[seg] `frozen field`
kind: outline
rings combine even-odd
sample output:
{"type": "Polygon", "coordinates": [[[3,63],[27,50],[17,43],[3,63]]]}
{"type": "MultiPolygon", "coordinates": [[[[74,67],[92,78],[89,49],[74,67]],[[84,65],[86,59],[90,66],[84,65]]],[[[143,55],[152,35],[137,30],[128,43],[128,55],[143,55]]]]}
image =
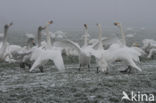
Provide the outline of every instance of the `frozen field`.
{"type": "Polygon", "coordinates": [[[101,72],[97,74],[96,69],[93,64],[89,72],[88,69],[83,69],[79,72],[77,67],[79,65],[66,65],[66,72],[58,72],[54,67],[49,65],[45,66],[44,73],[40,73],[37,68],[33,73],[29,73],[27,69],[20,69],[18,65],[16,64],[9,65],[4,63],[0,65],[0,103],[117,103],[121,101],[122,91],[130,92],[131,91],[140,91],[144,93],[152,93],[156,95],[156,65],[155,60],[148,60],[141,63],[141,67],[144,71],[140,73],[135,71],[131,74],[122,74],[118,71],[127,67],[120,64],[116,64],[109,70],[109,74],[105,74],[101,72]]]}

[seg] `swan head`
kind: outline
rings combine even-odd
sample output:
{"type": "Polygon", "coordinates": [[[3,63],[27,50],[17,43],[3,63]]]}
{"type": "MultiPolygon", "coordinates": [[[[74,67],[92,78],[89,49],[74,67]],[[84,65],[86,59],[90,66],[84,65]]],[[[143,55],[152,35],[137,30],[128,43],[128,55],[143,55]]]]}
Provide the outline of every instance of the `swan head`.
{"type": "Polygon", "coordinates": [[[46,29],[49,25],[53,23],[52,19],[51,21],[47,21],[49,22],[45,25],[44,29],[46,29]]]}
{"type": "Polygon", "coordinates": [[[45,28],[41,26],[39,26],[38,29],[40,31],[44,30],[45,28]]]}
{"type": "Polygon", "coordinates": [[[102,28],[101,24],[98,23],[96,24],[100,32],[102,32],[102,28]]]}
{"type": "Polygon", "coordinates": [[[120,26],[120,23],[118,22],[114,22],[115,27],[116,26],[120,26]]]}
{"type": "Polygon", "coordinates": [[[96,25],[99,27],[101,27],[101,24],[97,23],[96,25]]]}
{"type": "Polygon", "coordinates": [[[48,22],[48,24],[52,24],[54,22],[52,20],[48,22]]]}
{"type": "Polygon", "coordinates": [[[84,24],[85,29],[88,29],[88,25],[86,24],[84,24]]]}
{"type": "Polygon", "coordinates": [[[36,44],[34,38],[29,38],[27,42],[27,44],[31,46],[35,46],[36,44]]]}
{"type": "Polygon", "coordinates": [[[7,29],[11,26],[13,25],[12,21],[10,24],[6,24],[5,23],[4,28],[7,29]]]}
{"type": "Polygon", "coordinates": [[[139,44],[134,42],[132,45],[132,46],[137,47],[139,47],[139,44]]]}
{"type": "Polygon", "coordinates": [[[36,44],[34,39],[32,39],[32,45],[35,46],[36,44]]]}

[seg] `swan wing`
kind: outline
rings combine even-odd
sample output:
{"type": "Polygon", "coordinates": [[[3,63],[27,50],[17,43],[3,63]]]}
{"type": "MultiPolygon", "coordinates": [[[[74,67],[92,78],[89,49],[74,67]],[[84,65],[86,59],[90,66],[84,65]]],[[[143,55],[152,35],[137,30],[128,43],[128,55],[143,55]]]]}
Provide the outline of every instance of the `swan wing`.
{"type": "Polygon", "coordinates": [[[61,52],[58,52],[56,57],[52,59],[54,60],[53,61],[55,65],[58,70],[63,71],[65,70],[64,62],[62,57],[61,52]]]}
{"type": "Polygon", "coordinates": [[[16,53],[22,49],[23,48],[17,45],[9,45],[7,49],[10,53],[16,53]]]}
{"type": "Polygon", "coordinates": [[[80,53],[81,50],[79,45],[76,43],[68,39],[59,39],[61,40],[56,40],[53,44],[53,46],[58,47],[60,47],[64,49],[69,48],[74,49],[80,53]]]}
{"type": "MultiPolygon", "coordinates": [[[[121,40],[119,38],[115,37],[116,38],[104,38],[102,39],[102,43],[105,49],[107,49],[113,44],[120,44],[121,46],[121,40]]],[[[98,49],[99,43],[98,41],[97,43],[96,43],[92,46],[94,49],[98,49]]]]}

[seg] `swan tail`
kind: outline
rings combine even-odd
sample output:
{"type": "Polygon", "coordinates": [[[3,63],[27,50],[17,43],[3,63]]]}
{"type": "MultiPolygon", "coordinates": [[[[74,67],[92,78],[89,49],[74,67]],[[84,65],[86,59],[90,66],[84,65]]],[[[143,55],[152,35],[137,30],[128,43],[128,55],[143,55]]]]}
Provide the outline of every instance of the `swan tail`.
{"type": "Polygon", "coordinates": [[[58,57],[56,57],[53,59],[52,59],[55,65],[58,70],[63,71],[65,70],[64,62],[61,54],[59,53],[60,54],[56,56],[58,57]]]}
{"type": "Polygon", "coordinates": [[[140,71],[142,71],[141,68],[138,67],[132,59],[131,59],[127,61],[129,62],[129,64],[134,68],[140,71]]]}
{"type": "Polygon", "coordinates": [[[37,61],[36,59],[29,71],[29,72],[33,72],[31,71],[34,70],[36,68],[40,66],[41,62],[40,58],[39,60],[38,58],[37,61]]]}

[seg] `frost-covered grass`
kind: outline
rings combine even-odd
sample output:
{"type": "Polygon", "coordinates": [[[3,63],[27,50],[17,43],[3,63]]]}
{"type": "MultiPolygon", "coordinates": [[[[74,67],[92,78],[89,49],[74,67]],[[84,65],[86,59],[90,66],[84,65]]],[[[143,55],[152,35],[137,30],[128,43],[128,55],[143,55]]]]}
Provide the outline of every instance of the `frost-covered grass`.
{"type": "Polygon", "coordinates": [[[144,72],[139,72],[135,71],[131,74],[121,74],[119,71],[122,69],[127,68],[119,63],[113,65],[109,71],[109,75],[101,72],[97,74],[94,64],[90,70],[83,68],[79,73],[77,64],[70,65],[66,65],[66,72],[61,72],[57,71],[54,66],[48,65],[44,66],[44,73],[40,73],[37,68],[33,73],[29,73],[27,68],[25,69],[20,69],[18,64],[7,65],[6,63],[0,64],[0,103],[35,103],[33,102],[40,103],[119,103],[121,99],[122,95],[122,91],[126,91],[128,93],[132,91],[140,91],[144,93],[152,93],[156,95],[156,65],[155,60],[148,60],[150,61],[145,61],[140,65],[144,72]]]}

